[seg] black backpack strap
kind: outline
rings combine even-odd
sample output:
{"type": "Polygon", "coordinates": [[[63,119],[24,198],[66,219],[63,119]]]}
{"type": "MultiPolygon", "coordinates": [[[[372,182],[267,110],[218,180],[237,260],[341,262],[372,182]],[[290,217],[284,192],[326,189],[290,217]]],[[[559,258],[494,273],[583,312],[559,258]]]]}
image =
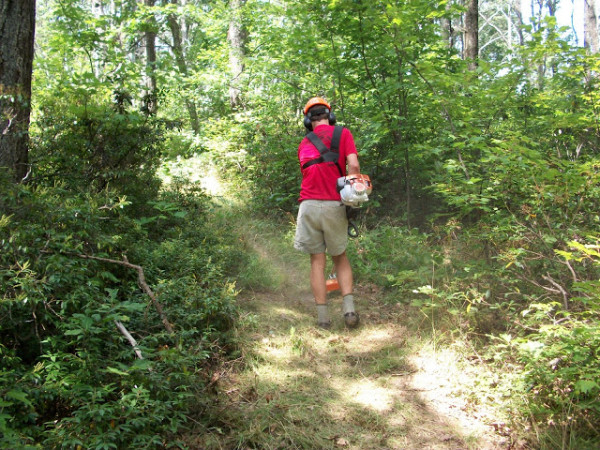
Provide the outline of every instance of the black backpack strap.
{"type": "Polygon", "coordinates": [[[332,138],[330,150],[334,152],[339,153],[339,147],[341,139],[341,135],[343,130],[343,126],[337,126],[334,128],[334,132],[332,138]]]}
{"type": "Polygon", "coordinates": [[[305,163],[301,168],[304,169],[312,165],[324,162],[334,162],[340,172],[340,176],[344,176],[338,161],[339,159],[339,146],[343,129],[341,126],[335,126],[330,148],[328,149],[318,136],[313,132],[308,133],[306,136],[317,149],[320,152],[321,156],[305,163]]]}
{"type": "Polygon", "coordinates": [[[310,141],[317,149],[321,154],[322,157],[325,153],[329,152],[329,150],[324,144],[320,138],[313,132],[309,132],[306,137],[310,140],[310,141]]]}

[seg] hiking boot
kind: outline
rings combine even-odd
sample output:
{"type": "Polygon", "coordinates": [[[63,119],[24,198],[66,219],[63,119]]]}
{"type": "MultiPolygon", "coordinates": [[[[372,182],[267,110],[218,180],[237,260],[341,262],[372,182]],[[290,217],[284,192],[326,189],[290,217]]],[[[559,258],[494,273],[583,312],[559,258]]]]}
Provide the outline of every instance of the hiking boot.
{"type": "Polygon", "coordinates": [[[329,330],[331,327],[331,322],[329,321],[327,322],[320,322],[318,323],[318,327],[324,329],[329,330]]]}
{"type": "Polygon", "coordinates": [[[351,328],[356,328],[358,325],[360,320],[357,312],[349,312],[344,314],[344,319],[346,327],[351,328]]]}

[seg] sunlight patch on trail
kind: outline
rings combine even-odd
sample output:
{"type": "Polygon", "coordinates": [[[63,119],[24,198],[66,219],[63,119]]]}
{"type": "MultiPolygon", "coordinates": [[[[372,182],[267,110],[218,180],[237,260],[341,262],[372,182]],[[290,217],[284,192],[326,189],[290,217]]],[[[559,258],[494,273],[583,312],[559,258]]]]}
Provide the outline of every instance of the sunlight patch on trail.
{"type": "Polygon", "coordinates": [[[360,330],[360,334],[356,339],[352,341],[351,349],[360,352],[371,352],[382,346],[391,342],[395,342],[400,346],[404,344],[406,330],[403,328],[397,328],[390,326],[381,326],[377,328],[364,328],[360,330]]]}
{"type": "Polygon", "coordinates": [[[278,315],[281,317],[279,318],[288,319],[292,318],[297,320],[303,318],[305,315],[296,310],[295,310],[288,308],[280,307],[276,307],[272,309],[273,313],[278,315]]]}
{"type": "Polygon", "coordinates": [[[356,402],[363,406],[378,412],[382,412],[389,411],[393,405],[393,394],[391,390],[377,385],[374,381],[367,379],[363,379],[349,383],[347,379],[343,379],[333,385],[339,387],[340,396],[349,402],[356,402]]]}
{"type": "Polygon", "coordinates": [[[419,372],[410,379],[412,388],[421,392],[420,396],[427,405],[438,414],[447,418],[466,436],[476,436],[482,439],[481,448],[499,448],[494,444],[490,442],[485,443],[483,439],[489,436],[491,425],[499,420],[499,410],[486,406],[487,400],[468,394],[472,392],[477,392],[476,388],[481,382],[494,383],[493,373],[484,378],[481,367],[470,366],[456,363],[463,360],[453,349],[447,348],[434,350],[424,345],[420,351],[410,357],[410,361],[419,372]]]}

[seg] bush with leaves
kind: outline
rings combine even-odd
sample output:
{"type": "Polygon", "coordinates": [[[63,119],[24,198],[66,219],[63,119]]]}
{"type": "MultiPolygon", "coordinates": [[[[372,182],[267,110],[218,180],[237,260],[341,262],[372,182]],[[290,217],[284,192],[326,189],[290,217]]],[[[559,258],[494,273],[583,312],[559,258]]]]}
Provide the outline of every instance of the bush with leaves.
{"type": "Polygon", "coordinates": [[[349,253],[356,259],[353,263],[358,276],[362,279],[372,282],[379,286],[388,288],[392,290],[399,290],[404,294],[420,286],[431,283],[433,256],[429,251],[428,236],[415,230],[407,230],[401,227],[380,224],[373,229],[365,232],[356,240],[350,240],[349,247],[349,253]]]}
{"type": "MultiPolygon", "coordinates": [[[[205,389],[210,379],[210,359],[231,349],[229,333],[235,314],[235,291],[229,277],[238,260],[232,236],[208,223],[209,199],[194,187],[181,185],[174,191],[141,190],[142,177],[120,176],[137,171],[139,160],[134,158],[121,166],[119,181],[101,190],[99,184],[91,183],[90,189],[83,189],[81,182],[56,180],[45,186],[40,176],[31,185],[15,185],[8,179],[1,179],[0,258],[0,399],[0,446],[4,448],[44,447],[131,448],[182,446],[176,437],[193,419],[200,422],[210,399],[205,389]],[[142,267],[146,285],[162,309],[162,317],[133,267],[127,263],[142,267]],[[118,327],[119,323],[137,341],[136,348],[118,327]],[[123,197],[123,193],[138,189],[139,195],[123,197]],[[164,318],[173,328],[173,332],[166,328],[164,318]],[[120,183],[118,191],[110,188],[120,183]]],[[[47,173],[67,162],[57,152],[38,173],[47,173]]]]}
{"type": "Polygon", "coordinates": [[[110,105],[96,104],[90,99],[86,99],[83,107],[70,107],[62,112],[58,110],[61,104],[42,107],[43,115],[34,127],[40,131],[35,135],[37,149],[32,155],[35,169],[33,175],[36,183],[47,184],[53,180],[60,180],[67,189],[100,192],[107,188],[121,196],[127,196],[135,207],[146,199],[157,195],[160,183],[155,173],[162,153],[161,142],[166,126],[165,122],[145,116],[137,112],[117,111],[110,105]]]}
{"type": "MultiPolygon", "coordinates": [[[[544,423],[551,429],[557,429],[559,434],[566,436],[572,434],[581,443],[598,439],[598,430],[593,424],[600,420],[600,364],[600,305],[598,291],[599,285],[597,276],[592,279],[579,279],[573,283],[570,294],[565,302],[541,299],[532,303],[521,313],[523,325],[529,332],[511,339],[513,353],[523,365],[527,389],[535,395],[529,400],[527,413],[535,423],[544,423]]],[[[569,250],[556,251],[564,261],[570,263],[574,274],[586,265],[600,266],[600,254],[598,250],[599,236],[591,236],[583,242],[571,241],[569,250]]]]}

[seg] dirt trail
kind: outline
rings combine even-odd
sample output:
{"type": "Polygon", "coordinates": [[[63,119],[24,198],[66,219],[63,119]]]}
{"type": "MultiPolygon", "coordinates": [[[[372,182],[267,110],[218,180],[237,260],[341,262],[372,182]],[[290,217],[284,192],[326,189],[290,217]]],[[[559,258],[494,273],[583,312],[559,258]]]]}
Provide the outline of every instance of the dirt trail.
{"type": "Polygon", "coordinates": [[[240,305],[246,313],[247,324],[242,331],[241,341],[245,342],[244,367],[231,370],[224,375],[221,386],[230,415],[223,421],[233,429],[219,438],[221,448],[260,448],[277,449],[300,448],[397,449],[497,449],[510,447],[505,439],[493,433],[492,420],[469,405],[456,389],[456,380],[461,378],[466,388],[470,388],[469,374],[455,365],[451,355],[424,350],[414,354],[415,345],[407,346],[407,342],[415,339],[403,325],[404,307],[387,305],[379,301],[376,287],[356,286],[356,303],[362,319],[362,326],[356,330],[346,330],[343,325],[339,292],[330,294],[330,308],[333,318],[332,330],[326,331],[315,327],[315,309],[308,283],[308,266],[304,267],[292,259],[272,254],[255,239],[252,246],[284,276],[279,289],[241,294],[240,305]]]}
{"type": "Polygon", "coordinates": [[[242,357],[224,367],[217,377],[215,385],[220,396],[220,409],[217,420],[221,425],[198,437],[196,447],[206,449],[335,449],[512,449],[509,439],[496,433],[504,425],[496,423],[493,411],[482,411],[473,395],[477,384],[475,372],[458,363],[453,351],[438,349],[405,328],[407,307],[382,303],[377,287],[360,285],[355,286],[355,303],[361,315],[361,327],[348,331],[343,324],[339,292],[330,293],[331,331],[316,328],[316,313],[308,282],[308,258],[292,250],[282,229],[269,236],[259,228],[253,230],[250,218],[245,218],[244,233],[240,238],[262,263],[257,270],[269,272],[278,282],[275,287],[254,292],[245,290],[239,295],[239,305],[244,312],[240,323],[238,339],[242,346],[242,357]]]}

